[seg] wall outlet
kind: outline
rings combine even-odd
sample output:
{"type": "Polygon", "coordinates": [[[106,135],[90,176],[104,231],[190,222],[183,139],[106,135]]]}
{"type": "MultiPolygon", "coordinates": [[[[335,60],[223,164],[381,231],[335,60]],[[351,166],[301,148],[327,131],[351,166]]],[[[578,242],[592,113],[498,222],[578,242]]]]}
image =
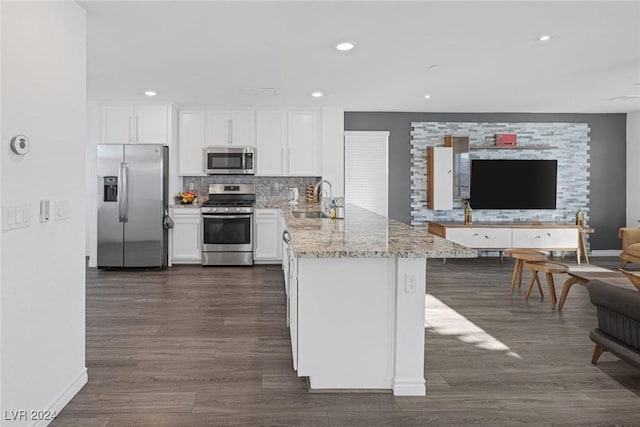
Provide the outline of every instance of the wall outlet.
{"type": "Polygon", "coordinates": [[[416,293],[417,285],[417,279],[415,275],[406,274],[405,277],[405,292],[408,293],[416,293]]]}
{"type": "Polygon", "coordinates": [[[275,191],[279,191],[280,187],[280,183],[278,182],[274,182],[274,189],[275,191]]]}
{"type": "Polygon", "coordinates": [[[194,182],[190,182],[189,185],[189,191],[193,191],[195,188],[195,184],[194,182]]]}

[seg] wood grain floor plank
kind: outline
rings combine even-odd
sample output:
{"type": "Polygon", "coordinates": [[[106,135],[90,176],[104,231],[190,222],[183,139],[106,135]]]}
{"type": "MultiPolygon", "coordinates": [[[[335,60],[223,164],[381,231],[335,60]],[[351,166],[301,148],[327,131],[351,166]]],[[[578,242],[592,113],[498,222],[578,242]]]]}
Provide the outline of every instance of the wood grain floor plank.
{"type": "MultiPolygon", "coordinates": [[[[309,394],[304,380],[293,372],[288,329],[285,324],[286,302],[282,274],[278,266],[256,266],[252,268],[177,266],[165,271],[87,271],[87,362],[89,382],[54,421],[53,426],[326,426],[525,425],[530,426],[640,424],[640,371],[605,352],[596,366],[589,363],[593,346],[587,335],[596,324],[595,310],[583,289],[572,291],[562,311],[550,310],[547,300],[532,298],[524,302],[524,291],[507,292],[514,262],[508,259],[501,263],[493,257],[470,260],[429,260],[427,270],[427,291],[507,349],[487,346],[463,329],[446,335],[430,328],[425,331],[425,369],[428,396],[419,398],[395,398],[390,394],[309,394]]],[[[606,268],[617,268],[618,258],[594,258],[591,262],[606,268]]]]}

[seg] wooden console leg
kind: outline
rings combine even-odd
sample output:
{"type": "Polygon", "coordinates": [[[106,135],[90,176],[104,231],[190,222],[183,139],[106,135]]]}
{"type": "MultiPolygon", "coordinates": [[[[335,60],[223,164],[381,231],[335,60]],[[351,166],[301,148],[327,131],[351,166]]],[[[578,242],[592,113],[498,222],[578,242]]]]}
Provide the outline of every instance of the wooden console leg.
{"type": "Polygon", "coordinates": [[[596,364],[601,355],[605,349],[601,346],[600,345],[596,345],[594,349],[591,361],[592,364],[596,364]]]}
{"type": "Polygon", "coordinates": [[[548,288],[550,294],[550,298],[551,308],[555,310],[556,302],[556,295],[555,290],[554,281],[552,273],[546,273],[548,288]]]}

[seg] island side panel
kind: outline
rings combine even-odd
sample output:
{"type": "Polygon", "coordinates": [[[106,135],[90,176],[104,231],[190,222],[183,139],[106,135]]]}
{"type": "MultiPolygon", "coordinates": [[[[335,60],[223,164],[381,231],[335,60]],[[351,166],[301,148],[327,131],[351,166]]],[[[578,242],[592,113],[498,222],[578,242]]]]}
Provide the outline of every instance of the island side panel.
{"type": "Polygon", "coordinates": [[[395,333],[394,352],[395,356],[394,365],[393,391],[394,395],[407,396],[424,396],[426,392],[424,376],[425,328],[426,262],[426,258],[396,258],[395,297],[395,333]]]}
{"type": "Polygon", "coordinates": [[[393,372],[393,347],[395,292],[395,258],[298,258],[298,375],[309,376],[311,389],[391,389],[393,372]]]}

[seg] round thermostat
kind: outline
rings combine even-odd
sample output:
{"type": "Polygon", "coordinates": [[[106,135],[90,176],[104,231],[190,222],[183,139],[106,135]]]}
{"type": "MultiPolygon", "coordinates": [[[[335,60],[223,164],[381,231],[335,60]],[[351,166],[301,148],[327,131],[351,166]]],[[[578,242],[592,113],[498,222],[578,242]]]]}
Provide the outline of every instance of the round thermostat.
{"type": "Polygon", "coordinates": [[[13,152],[19,155],[25,155],[29,152],[30,148],[30,143],[29,139],[26,135],[17,135],[12,138],[10,145],[13,152]]]}

